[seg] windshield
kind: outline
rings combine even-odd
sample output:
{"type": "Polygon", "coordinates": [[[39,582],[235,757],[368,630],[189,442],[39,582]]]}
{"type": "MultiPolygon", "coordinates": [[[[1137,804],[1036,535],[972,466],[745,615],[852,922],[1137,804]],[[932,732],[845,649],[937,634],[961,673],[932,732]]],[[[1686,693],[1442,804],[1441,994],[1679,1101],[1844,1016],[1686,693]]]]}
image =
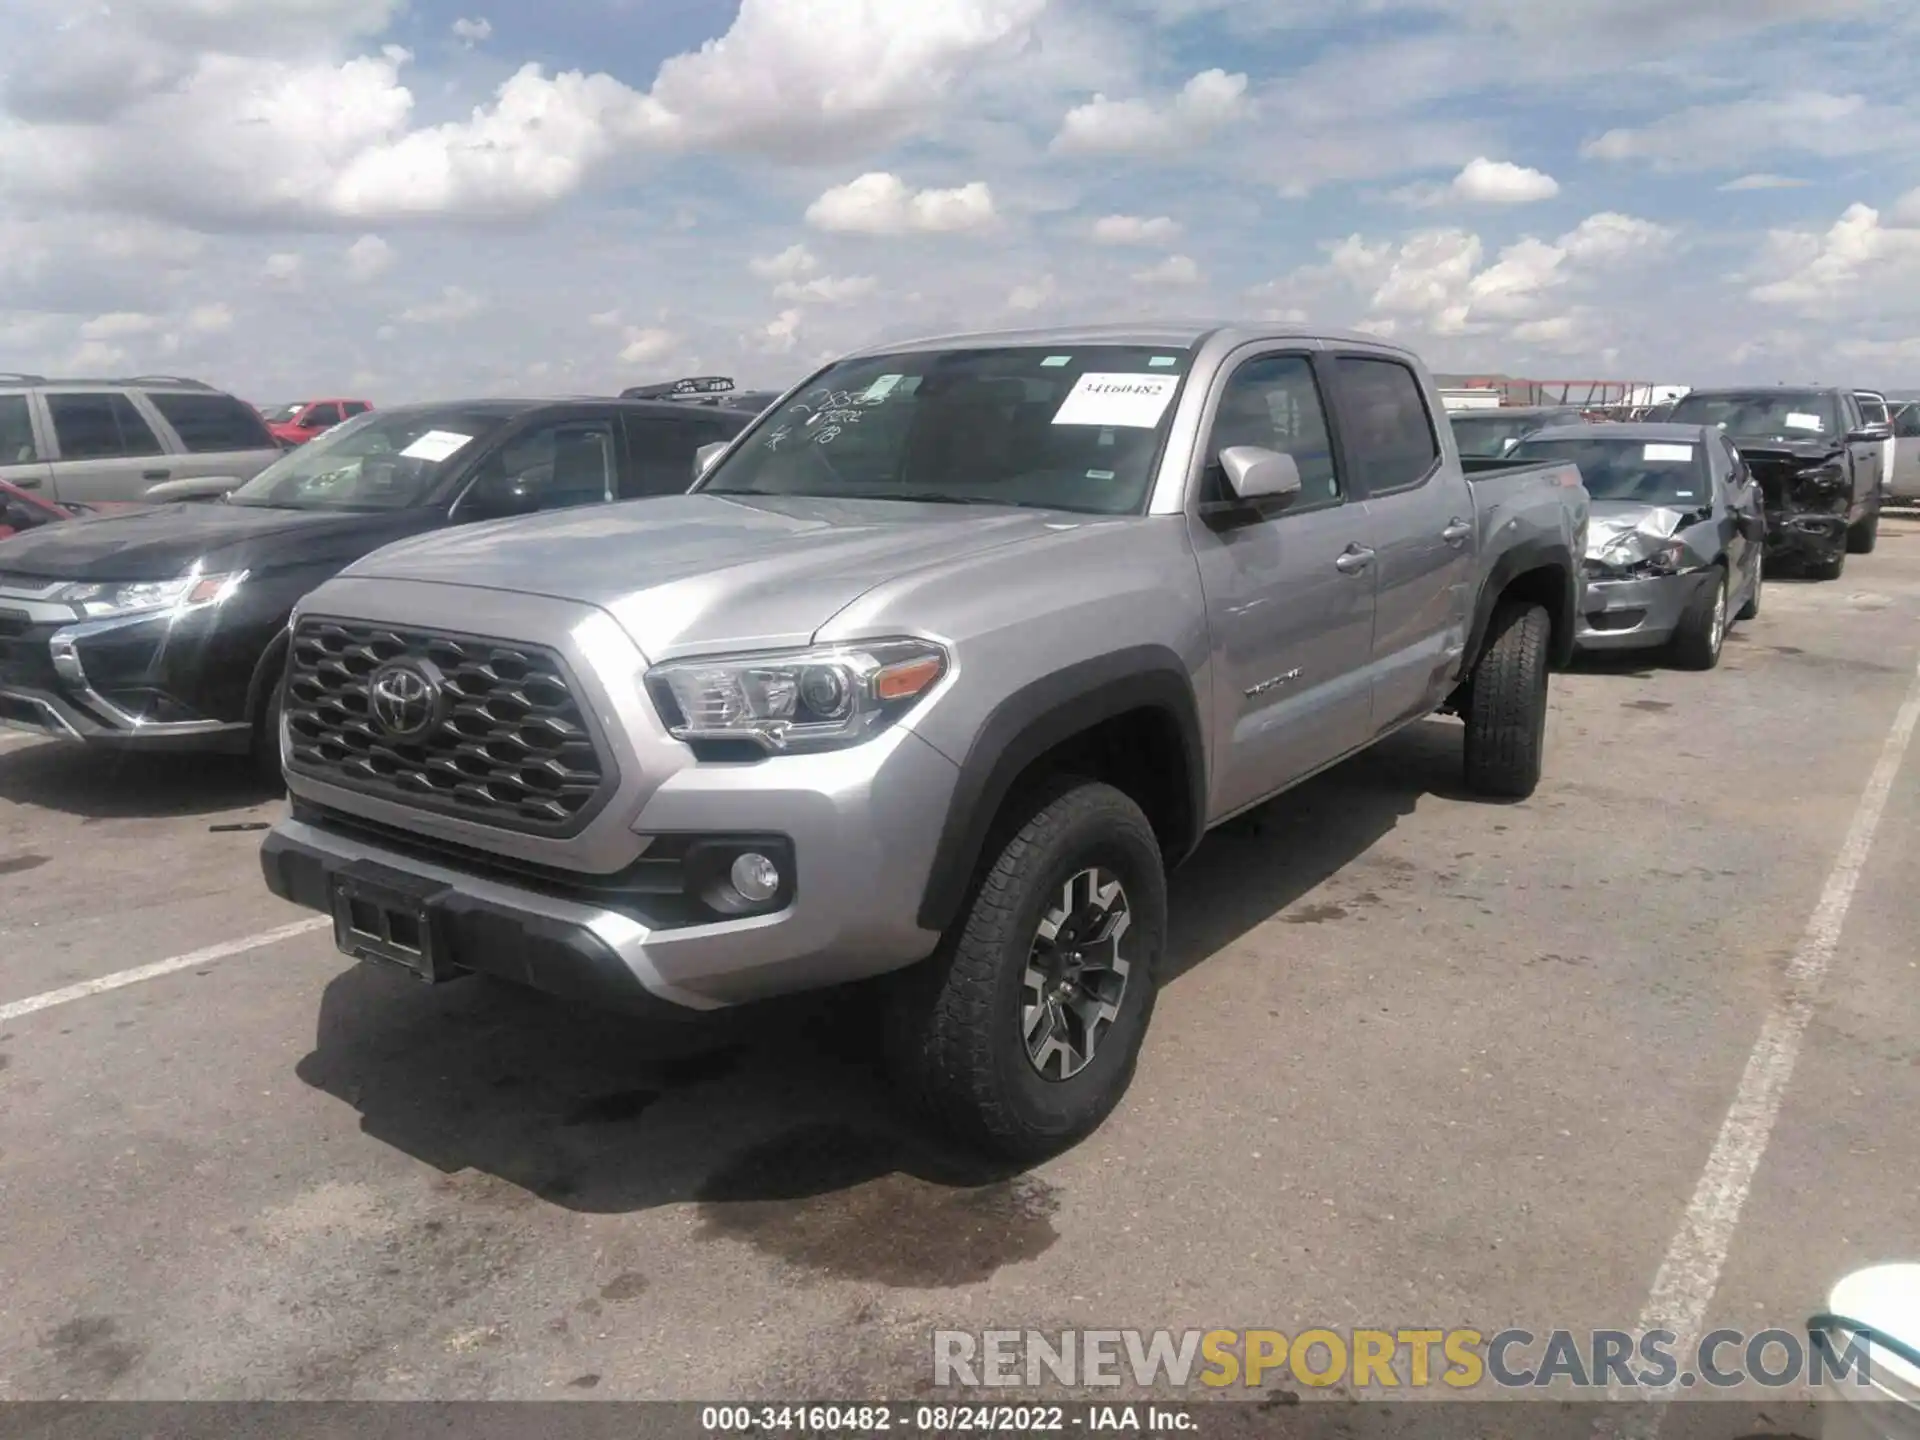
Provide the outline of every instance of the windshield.
{"type": "Polygon", "coordinates": [[[507,416],[445,409],[369,412],[344,423],[282,457],[227,497],[230,504],[306,510],[398,510],[420,505],[431,495],[447,466],[471,444],[501,426],[507,416]]]}
{"type": "Polygon", "coordinates": [[[1702,446],[1686,441],[1653,441],[1620,437],[1582,439],[1523,440],[1511,453],[1512,458],[1540,462],[1573,462],[1578,466],[1583,484],[1594,501],[1622,501],[1695,509],[1710,504],[1711,490],[1706,458],[1702,446]]]}
{"type": "Polygon", "coordinates": [[[1832,437],[1837,433],[1838,423],[1831,396],[1816,392],[1794,393],[1771,392],[1751,393],[1726,392],[1710,394],[1693,393],[1676,402],[1667,418],[1674,423],[1719,426],[1735,438],[1800,441],[1832,437]]]}
{"type": "Polygon", "coordinates": [[[262,411],[263,418],[269,422],[291,422],[304,406],[304,401],[294,403],[270,406],[262,411]]]}
{"type": "Polygon", "coordinates": [[[1497,414],[1483,415],[1457,415],[1449,418],[1460,453],[1467,457],[1481,458],[1504,456],[1520,437],[1542,427],[1542,421],[1537,417],[1502,416],[1497,414]]]}
{"type": "Polygon", "coordinates": [[[709,493],[812,496],[1028,506],[1101,514],[1133,513],[1143,506],[1190,356],[1185,350],[1103,345],[917,352],[840,362],[825,371],[783,407],[764,416],[700,488],[709,493]]]}

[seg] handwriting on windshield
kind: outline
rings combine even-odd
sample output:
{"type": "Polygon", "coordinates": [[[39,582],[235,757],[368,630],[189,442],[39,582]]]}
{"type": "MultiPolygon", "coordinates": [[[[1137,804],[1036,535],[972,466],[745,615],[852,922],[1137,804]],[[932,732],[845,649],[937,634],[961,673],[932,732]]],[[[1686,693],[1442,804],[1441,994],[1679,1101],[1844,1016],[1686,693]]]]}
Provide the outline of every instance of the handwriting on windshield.
{"type": "Polygon", "coordinates": [[[860,424],[866,412],[884,402],[890,392],[889,387],[876,394],[872,388],[862,392],[825,388],[817,389],[791,402],[782,423],[763,442],[763,449],[776,452],[795,438],[796,429],[805,433],[800,443],[828,445],[843,435],[848,427],[860,424]]]}

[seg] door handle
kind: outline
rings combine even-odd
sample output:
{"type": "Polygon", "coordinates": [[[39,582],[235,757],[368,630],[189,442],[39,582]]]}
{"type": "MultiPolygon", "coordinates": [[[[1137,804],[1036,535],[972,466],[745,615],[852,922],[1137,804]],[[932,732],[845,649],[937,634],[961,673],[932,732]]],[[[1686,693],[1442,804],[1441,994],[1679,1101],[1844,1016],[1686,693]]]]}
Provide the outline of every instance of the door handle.
{"type": "Polygon", "coordinates": [[[19,488],[25,490],[37,490],[41,488],[43,482],[39,476],[21,478],[10,482],[19,488]]]}
{"type": "Polygon", "coordinates": [[[170,477],[170,470],[164,469],[154,469],[141,471],[141,479],[149,481],[164,481],[170,477]]]}
{"type": "Polygon", "coordinates": [[[1471,524],[1456,518],[1451,521],[1441,533],[1441,538],[1450,545],[1458,546],[1468,540],[1473,535],[1473,528],[1471,524]]]}
{"type": "Polygon", "coordinates": [[[1372,549],[1351,543],[1344,552],[1335,558],[1335,568],[1344,574],[1357,574],[1368,568],[1376,552],[1372,549]]]}

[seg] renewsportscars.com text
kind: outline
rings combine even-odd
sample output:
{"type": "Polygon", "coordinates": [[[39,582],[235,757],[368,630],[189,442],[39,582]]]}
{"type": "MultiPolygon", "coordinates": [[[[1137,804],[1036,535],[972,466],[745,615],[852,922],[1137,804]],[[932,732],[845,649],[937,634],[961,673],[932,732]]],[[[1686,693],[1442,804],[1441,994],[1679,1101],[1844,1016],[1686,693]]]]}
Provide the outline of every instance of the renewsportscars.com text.
{"type": "Polygon", "coordinates": [[[1310,1329],[1292,1335],[1269,1329],[1227,1330],[935,1331],[932,1338],[935,1386],[980,1387],[1099,1386],[1261,1388],[1287,1380],[1312,1388],[1344,1387],[1356,1391],[1576,1388],[1601,1391],[1680,1390],[1705,1393],[1753,1384],[1769,1388],[1871,1383],[1869,1348],[1859,1336],[1849,1336],[1843,1348],[1828,1332],[1713,1330],[1683,1355],[1673,1332],[1609,1330],[1532,1332],[1517,1328],[1488,1333],[1470,1329],[1310,1329]]]}

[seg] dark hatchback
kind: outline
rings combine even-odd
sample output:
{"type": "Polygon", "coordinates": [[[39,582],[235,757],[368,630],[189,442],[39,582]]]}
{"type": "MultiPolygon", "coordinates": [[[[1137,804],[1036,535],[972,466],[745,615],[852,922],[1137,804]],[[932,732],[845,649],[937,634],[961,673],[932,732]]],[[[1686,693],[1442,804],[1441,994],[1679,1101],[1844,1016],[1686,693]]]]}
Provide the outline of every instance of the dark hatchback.
{"type": "Polygon", "coordinates": [[[291,609],[298,599],[354,561],[389,543],[441,527],[593,503],[678,493],[690,487],[701,447],[727,441],[753,418],[749,410],[655,400],[480,400],[396,407],[359,416],[283,457],[219,502],[165,505],[130,515],[68,521],[0,542],[0,725],[106,747],[252,752],[277,769],[277,711],[291,609]]]}

